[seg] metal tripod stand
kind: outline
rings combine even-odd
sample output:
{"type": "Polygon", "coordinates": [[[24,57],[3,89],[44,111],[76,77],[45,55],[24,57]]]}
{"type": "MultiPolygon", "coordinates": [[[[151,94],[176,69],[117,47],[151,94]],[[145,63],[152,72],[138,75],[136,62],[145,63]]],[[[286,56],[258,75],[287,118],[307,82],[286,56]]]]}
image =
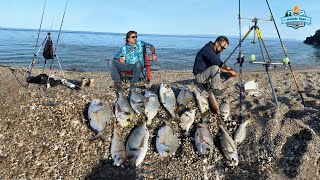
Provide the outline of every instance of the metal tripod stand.
{"type": "Polygon", "coordinates": [[[277,95],[275,91],[275,89],[273,85],[271,76],[269,70],[270,65],[283,65],[283,63],[273,63],[268,52],[261,33],[260,29],[257,24],[259,19],[257,18],[253,18],[255,19],[250,19],[254,24],[249,30],[245,36],[246,38],[253,29],[254,31],[254,36],[253,43],[255,43],[255,37],[259,38],[258,39],[259,44],[263,60],[264,61],[259,62],[255,61],[255,56],[251,57],[251,59],[250,63],[256,64],[260,64],[265,66],[265,68],[268,78],[269,83],[271,87],[272,91],[276,104],[277,105],[279,105],[278,98],[277,100],[277,95]],[[264,53],[264,50],[267,56],[267,60],[264,53]]]}

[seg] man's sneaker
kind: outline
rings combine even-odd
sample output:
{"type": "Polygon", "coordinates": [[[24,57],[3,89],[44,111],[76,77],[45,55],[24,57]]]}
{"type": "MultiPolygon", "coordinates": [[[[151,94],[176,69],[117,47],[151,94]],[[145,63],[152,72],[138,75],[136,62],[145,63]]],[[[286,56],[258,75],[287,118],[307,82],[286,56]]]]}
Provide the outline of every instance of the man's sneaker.
{"type": "Polygon", "coordinates": [[[206,82],[204,85],[206,89],[206,90],[210,90],[210,83],[206,82]]]}
{"type": "Polygon", "coordinates": [[[223,92],[221,90],[217,89],[211,89],[211,92],[216,96],[222,96],[223,92]]]}

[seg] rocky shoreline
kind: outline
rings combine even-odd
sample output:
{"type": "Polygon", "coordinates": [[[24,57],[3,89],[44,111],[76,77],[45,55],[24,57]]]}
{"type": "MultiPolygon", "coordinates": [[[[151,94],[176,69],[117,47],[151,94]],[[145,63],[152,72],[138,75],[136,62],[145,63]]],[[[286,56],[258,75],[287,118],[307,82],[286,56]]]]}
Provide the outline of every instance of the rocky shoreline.
{"type": "Polygon", "coordinates": [[[306,38],[306,40],[304,40],[304,43],[307,44],[316,45],[320,45],[320,30],[317,30],[314,35],[306,38]]]}

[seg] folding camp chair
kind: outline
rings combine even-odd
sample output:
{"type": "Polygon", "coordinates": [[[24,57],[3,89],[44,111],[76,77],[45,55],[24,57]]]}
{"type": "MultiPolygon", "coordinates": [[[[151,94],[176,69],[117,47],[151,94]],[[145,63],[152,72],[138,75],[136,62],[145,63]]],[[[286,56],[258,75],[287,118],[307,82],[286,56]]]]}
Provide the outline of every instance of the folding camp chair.
{"type": "MultiPolygon", "coordinates": [[[[148,52],[147,54],[146,45],[144,45],[143,50],[144,64],[142,68],[143,68],[142,72],[143,78],[147,83],[149,83],[151,79],[151,66],[150,61],[151,61],[148,52]]],[[[127,80],[133,77],[133,71],[119,71],[119,72],[121,79],[126,80],[127,80]]]]}

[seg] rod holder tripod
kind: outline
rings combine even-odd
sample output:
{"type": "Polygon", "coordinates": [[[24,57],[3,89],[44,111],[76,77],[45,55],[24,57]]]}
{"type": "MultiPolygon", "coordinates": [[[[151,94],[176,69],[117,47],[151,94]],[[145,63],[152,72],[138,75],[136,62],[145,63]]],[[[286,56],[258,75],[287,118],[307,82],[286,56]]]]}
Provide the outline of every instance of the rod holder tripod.
{"type": "MultiPolygon", "coordinates": [[[[277,106],[278,104],[279,106],[278,98],[277,100],[277,95],[275,89],[273,85],[271,76],[269,72],[269,69],[270,65],[281,65],[284,63],[274,63],[272,62],[263,39],[262,36],[259,26],[257,25],[259,18],[256,18],[252,19],[252,21],[254,24],[251,28],[252,31],[254,28],[254,34],[257,35],[258,40],[262,56],[263,60],[262,62],[257,62],[253,61],[256,59],[251,59],[251,63],[256,64],[260,64],[265,66],[265,68],[268,78],[269,83],[271,87],[273,96],[277,106]],[[268,58],[268,60],[266,60],[263,49],[264,49],[266,54],[268,58]]],[[[273,20],[268,20],[271,21],[273,20]]]]}
{"type": "MultiPolygon", "coordinates": [[[[256,18],[252,18],[254,19],[250,19],[254,24],[248,31],[239,43],[231,53],[228,57],[223,63],[225,64],[235,51],[248,36],[251,32],[253,29],[254,31],[254,35],[256,35],[257,36],[260,47],[261,53],[264,61],[262,62],[255,62],[252,60],[250,61],[254,64],[261,64],[265,66],[265,69],[268,76],[268,80],[271,87],[272,91],[275,101],[276,105],[279,105],[278,98],[277,100],[277,95],[275,89],[273,85],[271,76],[269,72],[269,66],[272,65],[281,65],[284,63],[274,63],[272,62],[268,52],[265,44],[263,40],[261,32],[257,24],[259,20],[265,20],[267,19],[256,18]],[[268,58],[268,61],[266,60],[263,49],[264,49],[268,58]]],[[[244,61],[244,57],[243,56],[242,58],[240,53],[239,56],[237,59],[237,63],[239,63],[241,68],[244,61]]],[[[240,18],[239,16],[239,19],[249,19],[247,18],[240,18]]],[[[272,19],[271,19],[267,21],[272,21],[272,19]]],[[[242,85],[241,83],[240,87],[240,89],[242,85]]]]}
{"type": "Polygon", "coordinates": [[[48,37],[47,35],[46,37],[39,48],[38,49],[34,54],[31,62],[27,69],[25,76],[25,77],[28,82],[30,80],[33,67],[37,65],[38,64],[37,60],[36,60],[39,53],[42,48],[48,37]]]}

